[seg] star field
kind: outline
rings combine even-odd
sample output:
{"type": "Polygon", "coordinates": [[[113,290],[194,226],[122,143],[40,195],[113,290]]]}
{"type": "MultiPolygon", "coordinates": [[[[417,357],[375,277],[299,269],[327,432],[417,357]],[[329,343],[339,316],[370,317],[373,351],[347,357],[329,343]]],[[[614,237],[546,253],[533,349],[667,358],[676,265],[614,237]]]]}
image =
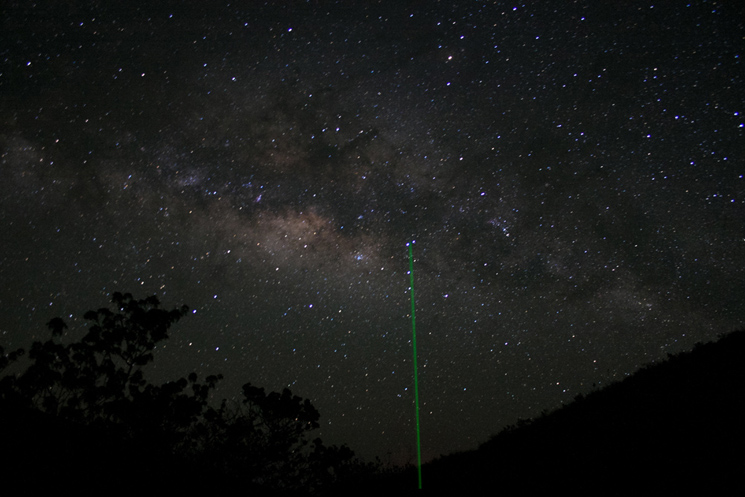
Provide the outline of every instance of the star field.
{"type": "Polygon", "coordinates": [[[161,349],[150,374],[165,381],[188,373],[225,374],[217,394],[232,397],[246,381],[274,390],[287,386],[312,401],[322,415],[320,435],[327,443],[346,443],[360,455],[403,464],[415,458],[414,416],[407,242],[414,240],[422,443],[425,459],[474,447],[519,418],[530,418],[632,373],[640,367],[742,326],[745,246],[745,117],[743,45],[745,11],[737,2],[689,2],[371,2],[161,2],[117,7],[75,1],[53,6],[12,1],[3,6],[0,51],[0,335],[9,349],[46,336],[45,322],[58,315],[80,331],[84,311],[106,305],[114,291],[158,296],[166,308],[187,304],[191,309],[161,349]]]}

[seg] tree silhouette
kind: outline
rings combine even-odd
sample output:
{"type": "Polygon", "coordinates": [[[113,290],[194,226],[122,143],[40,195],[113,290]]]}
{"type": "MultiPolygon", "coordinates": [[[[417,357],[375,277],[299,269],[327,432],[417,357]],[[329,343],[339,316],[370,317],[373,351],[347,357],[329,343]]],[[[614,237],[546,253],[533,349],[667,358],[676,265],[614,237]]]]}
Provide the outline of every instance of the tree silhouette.
{"type": "Polygon", "coordinates": [[[148,388],[142,369],[153,360],[153,350],[158,343],[167,338],[169,327],[187,312],[186,306],[169,311],[160,309],[158,299],[154,296],[136,301],[131,294],[118,293],[113,293],[112,302],[117,307],[117,313],[107,308],[87,312],[83,317],[93,322],[87,334],[79,341],[64,345],[61,338],[68,326],[61,318],[53,318],[47,325],[53,337],[45,342],[34,342],[29,353],[31,364],[15,383],[16,390],[29,406],[46,413],[77,422],[120,422],[129,409],[126,405],[140,399],[148,388]]]}
{"type": "MultiPolygon", "coordinates": [[[[0,381],[0,415],[10,412],[37,413],[42,417],[20,414],[13,422],[26,418],[39,420],[32,430],[50,434],[35,438],[35,443],[70,446],[70,439],[59,436],[60,431],[82,433],[73,437],[78,448],[69,453],[70,458],[88,461],[85,467],[103,474],[122,474],[121,467],[106,466],[106,457],[129,470],[124,473],[141,477],[157,468],[161,478],[165,478],[165,468],[199,468],[203,473],[236,478],[251,485],[285,491],[319,489],[354,474],[376,469],[354,459],[354,453],[346,447],[325,447],[320,439],[309,440],[308,433],[318,427],[319,414],[309,400],[292,394],[290,390],[266,393],[264,389],[245,383],[241,402],[224,400],[215,407],[208,399],[223,375],[208,376],[201,384],[196,373],[161,385],[152,384],[145,377],[143,368],[152,362],[154,347],[168,338],[170,327],[187,313],[187,306],[164,311],[155,295],[138,301],[131,294],[113,293],[112,300],[115,309],[104,308],[84,313],[91,326],[81,340],[66,344],[62,340],[68,327],[62,319],[54,318],[47,324],[52,336],[46,341],[33,342],[28,355],[30,363],[22,374],[4,376],[0,381]]],[[[24,353],[22,349],[6,354],[0,347],[0,374],[24,353]]],[[[66,462],[53,458],[47,464],[61,468],[66,462]]]]}

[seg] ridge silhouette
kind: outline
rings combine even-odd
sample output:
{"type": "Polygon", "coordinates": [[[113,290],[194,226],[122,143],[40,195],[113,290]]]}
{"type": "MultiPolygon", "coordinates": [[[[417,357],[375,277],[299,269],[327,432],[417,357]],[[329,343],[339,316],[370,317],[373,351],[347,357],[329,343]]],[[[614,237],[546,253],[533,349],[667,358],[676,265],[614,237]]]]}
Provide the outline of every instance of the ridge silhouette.
{"type": "Polygon", "coordinates": [[[556,495],[589,496],[744,495],[745,455],[745,430],[742,417],[745,410],[745,329],[725,335],[716,342],[696,345],[692,351],[669,355],[667,360],[646,366],[623,380],[586,395],[578,395],[574,401],[554,411],[506,428],[475,450],[443,456],[423,466],[423,492],[415,491],[416,475],[413,468],[396,475],[370,480],[356,491],[350,488],[339,489],[337,496],[349,491],[357,495],[556,495]]]}

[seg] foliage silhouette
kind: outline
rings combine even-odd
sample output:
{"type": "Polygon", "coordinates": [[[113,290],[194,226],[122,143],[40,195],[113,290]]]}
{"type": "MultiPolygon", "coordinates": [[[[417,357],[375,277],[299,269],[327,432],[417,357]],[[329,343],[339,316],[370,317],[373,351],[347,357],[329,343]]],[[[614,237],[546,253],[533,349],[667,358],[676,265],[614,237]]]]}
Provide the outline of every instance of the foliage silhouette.
{"type": "MultiPolygon", "coordinates": [[[[200,475],[200,481],[240,481],[244,487],[261,492],[319,491],[343,479],[375,470],[375,466],[358,461],[348,447],[325,447],[318,437],[311,442],[307,434],[318,427],[319,413],[308,400],[292,394],[290,390],[266,393],[263,389],[246,382],[241,403],[224,400],[216,406],[208,400],[223,375],[209,376],[201,383],[196,373],[158,386],[146,380],[144,368],[154,360],[154,347],[168,338],[170,328],[188,312],[186,306],[164,311],[155,295],[138,301],[130,294],[114,293],[111,300],[116,310],[101,308],[83,315],[91,324],[82,339],[64,345],[63,340],[68,325],[59,317],[48,322],[51,339],[33,342],[28,355],[29,365],[22,374],[6,374],[0,381],[0,413],[7,453],[27,453],[30,447],[39,448],[29,455],[60,480],[73,477],[90,478],[94,472],[99,480],[137,488],[141,482],[180,480],[194,491],[194,474],[200,475]],[[64,447],[65,458],[50,456],[58,447],[64,447]],[[10,432],[9,425],[21,429],[10,432]]],[[[0,347],[0,373],[25,353],[22,349],[6,354],[0,347]]],[[[16,463],[16,474],[24,474],[25,467],[16,463]]]]}

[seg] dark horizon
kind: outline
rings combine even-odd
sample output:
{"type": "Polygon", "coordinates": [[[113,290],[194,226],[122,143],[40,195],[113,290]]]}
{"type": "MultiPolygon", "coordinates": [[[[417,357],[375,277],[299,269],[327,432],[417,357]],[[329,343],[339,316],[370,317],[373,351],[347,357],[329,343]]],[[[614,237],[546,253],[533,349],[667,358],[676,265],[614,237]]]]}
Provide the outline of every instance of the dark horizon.
{"type": "MultiPolygon", "coordinates": [[[[31,365],[21,376],[8,376],[6,367],[22,353],[0,350],[0,425],[5,426],[2,472],[20,482],[45,474],[39,490],[85,485],[91,487],[115,485],[120,489],[163,491],[234,491],[238,486],[257,495],[397,495],[422,494],[417,489],[417,467],[398,468],[359,460],[347,447],[328,446],[315,436],[319,414],[309,401],[285,392],[269,392],[250,384],[244,385],[242,406],[209,401],[220,376],[201,379],[193,373],[161,386],[139,382],[139,368],[152,360],[144,357],[186,310],[150,310],[157,299],[133,301],[129,295],[114,294],[125,319],[104,310],[88,313],[92,330],[81,340],[64,347],[59,341],[66,327],[61,319],[49,322],[52,340],[35,343],[30,352],[31,365]],[[122,324],[127,347],[120,348],[114,323],[122,324]],[[54,370],[63,374],[50,383],[54,370]],[[114,359],[115,369],[110,369],[107,357],[114,359]]],[[[580,394],[561,408],[507,427],[474,450],[455,452],[425,464],[420,473],[424,475],[424,493],[479,493],[489,489],[535,495],[571,489],[572,495],[637,495],[691,495],[732,493],[743,485],[740,476],[745,461],[737,449],[745,440],[740,414],[745,406],[741,381],[745,364],[745,330],[739,330],[645,367],[630,376],[587,395],[580,394]]]]}

